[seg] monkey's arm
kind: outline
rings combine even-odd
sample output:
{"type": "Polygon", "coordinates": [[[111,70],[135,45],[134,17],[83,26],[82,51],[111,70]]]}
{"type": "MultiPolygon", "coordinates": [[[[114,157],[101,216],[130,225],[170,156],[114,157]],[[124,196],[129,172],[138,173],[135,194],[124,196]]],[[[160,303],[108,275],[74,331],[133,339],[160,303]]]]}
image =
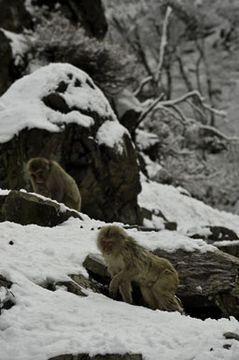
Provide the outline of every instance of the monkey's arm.
{"type": "Polygon", "coordinates": [[[132,288],[131,283],[130,281],[126,281],[119,286],[119,290],[121,294],[123,301],[128,303],[131,304],[133,303],[132,294],[132,288]]]}
{"type": "MultiPolygon", "coordinates": [[[[135,269],[132,267],[125,267],[125,268],[115,275],[113,277],[110,283],[109,289],[110,291],[110,293],[114,298],[117,294],[117,292],[120,287],[124,289],[128,289],[130,288],[128,286],[124,286],[124,284],[130,284],[132,280],[137,273],[137,269],[135,269]]],[[[123,290],[124,294],[129,293],[129,291],[128,290],[126,291],[123,290]]],[[[126,296],[127,298],[130,296],[126,296]]],[[[126,301],[129,302],[131,301],[126,301]]]]}
{"type": "Polygon", "coordinates": [[[64,195],[64,189],[61,187],[57,188],[56,190],[56,188],[51,191],[51,198],[61,203],[63,199],[64,195]]]}
{"type": "Polygon", "coordinates": [[[63,202],[64,194],[65,190],[64,183],[62,179],[61,173],[60,173],[57,171],[55,175],[55,177],[57,176],[55,183],[54,181],[54,177],[51,178],[50,181],[49,185],[50,193],[51,198],[55,200],[60,203],[63,202]]]}

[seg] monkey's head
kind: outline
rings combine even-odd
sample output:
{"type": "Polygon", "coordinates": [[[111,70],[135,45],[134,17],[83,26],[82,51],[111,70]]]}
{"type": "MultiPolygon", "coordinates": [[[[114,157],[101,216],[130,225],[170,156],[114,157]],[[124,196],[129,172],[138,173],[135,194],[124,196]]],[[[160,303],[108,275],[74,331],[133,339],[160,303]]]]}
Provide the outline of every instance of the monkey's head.
{"type": "Polygon", "coordinates": [[[48,159],[41,157],[37,157],[29,160],[27,164],[27,172],[34,182],[40,184],[45,182],[48,177],[50,170],[50,162],[48,159]]]}
{"type": "Polygon", "coordinates": [[[101,228],[98,234],[97,241],[97,245],[99,249],[103,254],[108,255],[117,255],[117,253],[121,251],[122,246],[124,242],[128,237],[128,235],[123,229],[118,226],[113,225],[109,225],[101,228]]]}

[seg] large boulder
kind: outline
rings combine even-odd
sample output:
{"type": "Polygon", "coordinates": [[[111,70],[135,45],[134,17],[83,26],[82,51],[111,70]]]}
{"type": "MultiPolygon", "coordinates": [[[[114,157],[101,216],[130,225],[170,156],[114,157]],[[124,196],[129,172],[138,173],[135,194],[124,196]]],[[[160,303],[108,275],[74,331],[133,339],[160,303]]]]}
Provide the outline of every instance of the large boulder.
{"type": "Polygon", "coordinates": [[[128,131],[118,121],[107,100],[88,75],[82,71],[68,64],[51,64],[36,71],[32,74],[24,77],[13,84],[0,100],[1,104],[0,119],[1,132],[0,137],[0,187],[11,189],[31,189],[24,173],[24,165],[30,157],[43,156],[58,161],[63,167],[76,180],[82,195],[82,211],[95,218],[107,221],[120,221],[130,223],[141,223],[137,205],[137,196],[140,191],[139,171],[136,151],[128,131]]]}
{"type": "Polygon", "coordinates": [[[8,221],[21,224],[22,225],[35,224],[41,226],[46,226],[50,227],[55,226],[65,221],[71,217],[82,219],[81,215],[76,211],[59,204],[55,201],[47,200],[40,196],[36,196],[32,194],[26,192],[14,191],[14,190],[5,195],[0,194],[0,222],[4,221],[8,221]]]}

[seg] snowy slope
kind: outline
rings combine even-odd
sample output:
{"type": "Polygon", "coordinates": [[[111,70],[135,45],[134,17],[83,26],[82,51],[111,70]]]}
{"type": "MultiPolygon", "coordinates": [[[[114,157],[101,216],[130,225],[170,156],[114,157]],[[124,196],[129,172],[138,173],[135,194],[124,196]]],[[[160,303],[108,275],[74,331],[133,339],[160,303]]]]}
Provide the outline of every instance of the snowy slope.
{"type": "MultiPolygon", "coordinates": [[[[48,281],[68,280],[68,274],[87,274],[82,265],[85,258],[89,253],[99,254],[95,242],[98,227],[103,223],[84,216],[84,220],[70,219],[66,222],[53,228],[40,227],[35,225],[24,226],[8,222],[0,222],[0,274],[13,282],[11,289],[16,303],[10,310],[3,310],[0,319],[0,360],[46,360],[54,356],[67,353],[122,353],[131,352],[142,353],[144,360],[212,360],[224,359],[238,360],[239,342],[224,339],[223,333],[229,331],[239,333],[239,323],[235,318],[204,321],[175,313],[156,311],[115,301],[87,290],[88,297],[79,297],[60,288],[54,292],[40,286],[48,281]],[[224,343],[233,344],[230,350],[223,348],[224,343]]],[[[49,93],[60,80],[68,81],[70,73],[84,84],[79,97],[79,87],[76,95],[74,85],[70,86],[65,98],[69,104],[96,111],[111,121],[99,129],[96,141],[114,146],[119,143],[126,130],[122,128],[100,90],[87,85],[87,75],[67,64],[54,64],[43,68],[19,80],[4,94],[0,101],[0,142],[7,141],[24,128],[41,128],[51,131],[61,131],[63,122],[76,122],[82,126],[91,126],[94,119],[74,111],[67,114],[56,113],[42,103],[41,98],[49,93]]],[[[181,248],[191,251],[196,248],[200,251],[215,251],[214,247],[208,245],[201,240],[192,240],[185,236],[185,232],[192,227],[206,225],[224,225],[239,233],[239,217],[231,214],[219,212],[187,196],[182,196],[178,190],[172,187],[150,182],[142,178],[142,191],[139,195],[139,204],[156,213],[160,209],[168,219],[178,223],[180,232],[170,232],[165,230],[158,232],[138,232],[133,229],[128,231],[142,245],[150,249],[162,248],[171,251],[181,248]]],[[[161,220],[155,215],[151,225],[157,225],[161,220]]],[[[0,288],[0,298],[4,297],[4,290],[0,288]]],[[[6,194],[5,189],[0,194],[6,194]]]]}
{"type": "MultiPolygon", "coordinates": [[[[238,360],[239,342],[232,340],[224,340],[223,332],[231,331],[239,333],[239,322],[233,318],[216,320],[208,319],[204,321],[175,313],[156,311],[111,300],[102,295],[87,291],[88,297],[79,297],[60,288],[54,292],[47,290],[39,285],[51,280],[67,280],[67,274],[86,274],[82,264],[88,253],[99,254],[95,241],[98,227],[104,223],[86,218],[82,220],[70,218],[67,222],[53,228],[40,227],[35,225],[24,226],[8,222],[0,223],[1,238],[0,243],[1,260],[0,273],[13,282],[12,290],[16,304],[9,310],[3,310],[0,319],[0,360],[44,360],[63,353],[76,353],[86,352],[91,355],[99,353],[142,353],[144,360],[193,359],[198,360],[223,359],[238,360]],[[223,348],[224,343],[233,344],[230,350],[223,348]],[[11,240],[14,244],[10,245],[11,240]]],[[[138,240],[140,244],[152,249],[159,247],[172,251],[176,248],[183,248],[189,251],[194,249],[214,251],[214,247],[207,245],[201,240],[192,240],[175,232],[164,231],[158,232],[139,232],[132,229],[127,231],[138,240]]],[[[207,212],[205,216],[204,221],[207,222],[207,212]]],[[[196,212],[198,207],[193,203],[196,212]]],[[[199,214],[202,209],[198,206],[199,214]]],[[[165,191],[165,198],[169,199],[165,191]]]]}
{"type": "MultiPolygon", "coordinates": [[[[139,205],[155,213],[160,209],[169,221],[175,221],[178,225],[178,230],[185,234],[187,230],[196,230],[205,225],[220,226],[224,226],[234,231],[239,235],[239,216],[224,211],[220,211],[209,206],[198,200],[186,195],[181,194],[180,190],[170,185],[163,185],[153,181],[148,180],[144,175],[141,175],[142,190],[138,197],[138,201],[139,205]]],[[[156,228],[160,221],[160,217],[154,216],[153,221],[145,220],[145,225],[155,226],[156,228]]]]}

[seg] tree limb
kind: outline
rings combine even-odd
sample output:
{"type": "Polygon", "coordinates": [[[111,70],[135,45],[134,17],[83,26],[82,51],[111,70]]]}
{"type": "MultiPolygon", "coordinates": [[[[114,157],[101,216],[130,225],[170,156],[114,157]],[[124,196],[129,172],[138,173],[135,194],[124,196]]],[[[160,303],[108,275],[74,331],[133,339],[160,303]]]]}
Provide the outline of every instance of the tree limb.
{"type": "Polygon", "coordinates": [[[152,76],[151,75],[143,79],[140,83],[138,87],[133,93],[134,96],[137,96],[142,90],[145,85],[152,80],[152,76]]]}
{"type": "Polygon", "coordinates": [[[200,125],[199,128],[204,130],[208,130],[210,132],[214,134],[218,137],[223,139],[227,141],[239,141],[239,137],[229,137],[227,136],[219,130],[213,126],[207,125],[200,125]]]}
{"type": "Polygon", "coordinates": [[[168,25],[169,17],[172,11],[172,9],[169,5],[166,10],[166,12],[163,24],[162,34],[160,46],[159,56],[159,60],[157,68],[155,75],[155,81],[158,82],[160,77],[164,59],[165,48],[167,44],[167,29],[168,25]]]}

